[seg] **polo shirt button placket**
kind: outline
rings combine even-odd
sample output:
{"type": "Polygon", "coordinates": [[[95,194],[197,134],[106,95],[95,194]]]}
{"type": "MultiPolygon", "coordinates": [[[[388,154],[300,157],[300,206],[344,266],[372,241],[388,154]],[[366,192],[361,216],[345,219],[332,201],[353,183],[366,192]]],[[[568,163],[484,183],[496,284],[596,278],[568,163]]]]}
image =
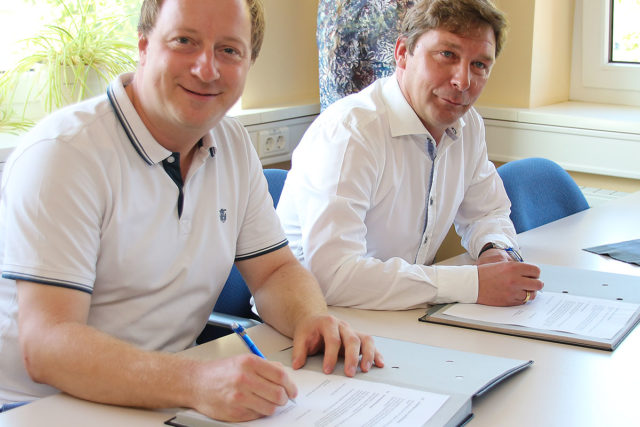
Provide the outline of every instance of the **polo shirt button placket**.
{"type": "Polygon", "coordinates": [[[181,233],[184,234],[189,234],[191,231],[192,225],[191,220],[187,219],[181,219],[180,221],[180,225],[181,233]]]}

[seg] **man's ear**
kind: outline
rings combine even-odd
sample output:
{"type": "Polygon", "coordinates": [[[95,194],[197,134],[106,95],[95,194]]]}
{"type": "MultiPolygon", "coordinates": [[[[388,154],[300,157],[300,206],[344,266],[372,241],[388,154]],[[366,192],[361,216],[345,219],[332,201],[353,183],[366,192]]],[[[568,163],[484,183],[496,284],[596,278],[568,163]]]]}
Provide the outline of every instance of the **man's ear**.
{"type": "Polygon", "coordinates": [[[146,50],[148,46],[148,40],[146,36],[139,32],[138,36],[138,40],[139,60],[139,64],[143,64],[146,57],[146,50]]]}
{"type": "Polygon", "coordinates": [[[394,52],[394,56],[396,67],[401,69],[405,69],[407,57],[409,54],[406,43],[408,39],[404,36],[400,36],[397,40],[394,52]]]}

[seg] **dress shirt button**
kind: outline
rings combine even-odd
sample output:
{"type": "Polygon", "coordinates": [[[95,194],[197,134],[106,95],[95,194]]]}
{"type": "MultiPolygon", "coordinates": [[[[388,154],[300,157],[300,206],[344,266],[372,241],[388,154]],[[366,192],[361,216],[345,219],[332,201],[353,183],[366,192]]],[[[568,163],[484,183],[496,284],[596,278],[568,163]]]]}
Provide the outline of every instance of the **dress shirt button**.
{"type": "Polygon", "coordinates": [[[433,205],[433,198],[431,197],[429,201],[429,204],[432,205],[433,205]]]}
{"type": "Polygon", "coordinates": [[[173,163],[175,162],[175,158],[172,156],[171,156],[166,159],[168,163],[173,163]]]}

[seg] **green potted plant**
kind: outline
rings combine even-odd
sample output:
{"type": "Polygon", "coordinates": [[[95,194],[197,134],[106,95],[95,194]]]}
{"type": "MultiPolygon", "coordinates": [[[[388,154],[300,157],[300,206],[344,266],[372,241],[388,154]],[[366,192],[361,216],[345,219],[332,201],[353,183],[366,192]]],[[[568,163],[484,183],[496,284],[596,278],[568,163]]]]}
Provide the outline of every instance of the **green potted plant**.
{"type": "Polygon", "coordinates": [[[0,134],[5,133],[17,134],[28,129],[28,128],[34,124],[29,120],[23,118],[20,119],[11,104],[11,99],[8,95],[9,83],[6,73],[0,74],[0,134]]]}
{"type": "Polygon", "coordinates": [[[132,54],[136,51],[133,44],[119,40],[117,35],[122,24],[129,17],[99,17],[96,11],[98,0],[77,0],[73,2],[57,0],[57,4],[62,8],[62,17],[57,24],[46,25],[41,33],[32,38],[26,39],[28,55],[22,58],[7,74],[6,79],[16,82],[26,73],[36,72],[26,96],[26,105],[31,97],[36,96],[43,100],[44,111],[48,112],[70,103],[101,93],[112,78],[120,73],[131,70],[136,66],[132,54]]]}
{"type": "MultiPolygon", "coordinates": [[[[27,130],[33,123],[31,121],[24,119],[19,119],[13,109],[5,107],[1,107],[0,110],[0,134],[3,133],[18,134],[23,131],[27,130]]],[[[0,103],[2,100],[0,97],[0,103]]]]}

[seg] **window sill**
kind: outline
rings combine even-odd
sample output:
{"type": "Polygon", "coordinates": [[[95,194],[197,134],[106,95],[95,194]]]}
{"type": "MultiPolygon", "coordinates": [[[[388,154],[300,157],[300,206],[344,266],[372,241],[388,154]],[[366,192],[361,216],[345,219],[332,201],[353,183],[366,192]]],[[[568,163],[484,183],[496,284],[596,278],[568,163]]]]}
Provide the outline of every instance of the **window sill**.
{"type": "Polygon", "coordinates": [[[295,105],[279,107],[252,109],[242,109],[238,103],[226,114],[236,118],[245,126],[261,124],[302,117],[316,115],[320,113],[320,104],[316,103],[295,105]]]}
{"type": "Polygon", "coordinates": [[[640,135],[640,107],[570,101],[536,108],[526,109],[484,106],[477,106],[476,108],[483,118],[497,120],[544,125],[612,132],[628,133],[640,135]]]}
{"type": "Polygon", "coordinates": [[[640,179],[637,161],[640,156],[640,108],[635,107],[579,102],[566,102],[537,108],[525,109],[481,106],[477,107],[485,122],[488,153],[490,160],[506,162],[527,157],[543,157],[553,160],[569,171],[625,178],[640,179]]]}

